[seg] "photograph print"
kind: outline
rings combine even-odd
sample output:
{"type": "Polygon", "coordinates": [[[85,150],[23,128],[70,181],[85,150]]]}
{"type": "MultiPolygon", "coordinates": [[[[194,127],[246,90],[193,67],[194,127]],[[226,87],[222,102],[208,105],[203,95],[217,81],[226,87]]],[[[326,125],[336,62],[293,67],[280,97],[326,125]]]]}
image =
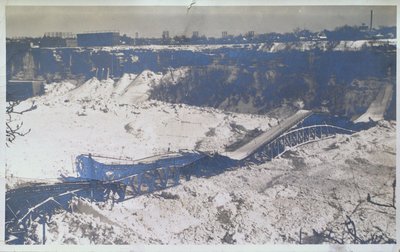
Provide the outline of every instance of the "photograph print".
{"type": "Polygon", "coordinates": [[[194,1],[180,6],[6,6],[6,147],[5,174],[6,178],[4,240],[9,245],[49,245],[166,244],[170,245],[275,244],[392,244],[396,243],[396,31],[396,6],[337,6],[205,6],[194,1]]]}

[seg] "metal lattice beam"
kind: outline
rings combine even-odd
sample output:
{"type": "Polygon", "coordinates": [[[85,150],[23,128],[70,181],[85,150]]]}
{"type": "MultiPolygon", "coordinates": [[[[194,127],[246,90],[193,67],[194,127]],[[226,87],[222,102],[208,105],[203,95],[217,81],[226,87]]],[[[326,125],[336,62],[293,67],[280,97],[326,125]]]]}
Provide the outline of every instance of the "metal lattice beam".
{"type": "Polygon", "coordinates": [[[280,156],[289,150],[305,144],[321,140],[332,137],[339,133],[352,134],[356,132],[351,130],[331,125],[324,125],[319,125],[307,126],[295,129],[287,132],[274,139],[274,140],[264,145],[257,151],[252,155],[256,158],[261,157],[267,157],[267,161],[272,159],[280,156]]]}

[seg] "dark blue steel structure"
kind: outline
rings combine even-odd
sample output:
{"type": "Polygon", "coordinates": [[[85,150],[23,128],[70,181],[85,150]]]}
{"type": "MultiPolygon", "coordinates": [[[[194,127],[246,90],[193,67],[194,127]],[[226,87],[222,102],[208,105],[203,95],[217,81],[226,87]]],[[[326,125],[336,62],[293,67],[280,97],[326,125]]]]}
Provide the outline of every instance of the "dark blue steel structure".
{"type": "MultiPolygon", "coordinates": [[[[282,155],[286,151],[297,146],[329,137],[333,137],[336,134],[351,134],[355,132],[338,126],[323,124],[328,118],[312,117],[300,122],[286,132],[270,140],[241,160],[234,160],[222,155],[197,152],[190,152],[168,153],[164,155],[155,156],[139,160],[125,160],[108,158],[96,155],[87,154],[79,155],[76,159],[76,170],[79,177],[73,178],[63,178],[63,183],[39,185],[34,185],[7,191],[6,196],[6,244],[22,244],[30,223],[35,219],[45,223],[55,211],[61,208],[67,211],[72,211],[70,204],[73,197],[85,198],[94,201],[104,201],[109,199],[121,201],[147,193],[178,185],[181,178],[188,180],[193,176],[198,177],[207,177],[219,174],[225,171],[239,167],[248,163],[261,163],[282,155]],[[311,122],[318,122],[318,125],[306,126],[311,122]],[[105,159],[108,163],[100,161],[105,159]]],[[[349,124],[350,128],[355,129],[359,126],[349,124]]],[[[339,120],[338,124],[342,126],[344,121],[339,120]]],[[[330,123],[335,124],[335,119],[331,119],[330,123]]]]}
{"type": "Polygon", "coordinates": [[[191,175],[194,175],[196,170],[201,170],[194,164],[198,161],[207,157],[207,155],[199,152],[183,152],[179,153],[169,153],[165,155],[155,156],[149,158],[138,160],[125,160],[113,158],[112,159],[126,164],[117,163],[106,164],[93,159],[96,158],[106,158],[101,156],[83,155],[79,155],[76,159],[76,169],[79,176],[79,180],[90,181],[93,183],[99,181],[104,184],[108,185],[105,196],[107,199],[113,193],[118,194],[118,201],[125,200],[127,195],[136,196],[141,194],[163,189],[179,184],[180,177],[184,176],[189,180],[191,175]],[[130,161],[129,165],[125,162],[130,161]]]}
{"type": "Polygon", "coordinates": [[[105,46],[114,46],[119,44],[120,40],[120,36],[119,32],[95,32],[91,33],[85,33],[77,34],[77,43],[79,47],[86,47],[105,46]]]}
{"type": "MultiPolygon", "coordinates": [[[[130,164],[106,164],[95,160],[96,157],[102,158],[104,157],[88,154],[79,155],[76,159],[76,167],[79,178],[87,180],[112,181],[118,180],[122,178],[134,175],[142,174],[151,170],[162,169],[170,167],[182,168],[206,156],[205,154],[197,152],[185,152],[181,153],[175,153],[168,155],[156,156],[140,160],[132,160],[130,164]]],[[[118,161],[130,161],[121,159],[118,161]]]]}

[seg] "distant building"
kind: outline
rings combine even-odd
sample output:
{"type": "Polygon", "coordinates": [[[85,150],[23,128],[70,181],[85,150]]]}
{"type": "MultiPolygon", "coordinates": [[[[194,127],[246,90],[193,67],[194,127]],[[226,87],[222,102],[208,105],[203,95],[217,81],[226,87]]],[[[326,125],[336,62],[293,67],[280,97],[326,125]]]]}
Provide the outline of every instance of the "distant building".
{"type": "Polygon", "coordinates": [[[76,38],[72,33],[68,32],[46,32],[42,38],[40,40],[40,47],[77,47],[76,38]]]}
{"type": "Polygon", "coordinates": [[[192,38],[198,38],[199,36],[199,32],[197,31],[193,31],[192,38]]]}
{"type": "Polygon", "coordinates": [[[119,45],[120,40],[120,36],[119,32],[94,32],[92,33],[87,33],[77,34],[77,45],[81,47],[106,46],[114,46],[119,45]]]}
{"type": "Polygon", "coordinates": [[[320,32],[320,34],[319,32],[317,36],[319,40],[327,40],[327,37],[324,32],[320,32]]]}
{"type": "Polygon", "coordinates": [[[32,42],[30,42],[30,48],[39,48],[39,45],[36,44],[32,42]]]}
{"type": "Polygon", "coordinates": [[[65,41],[66,47],[76,47],[78,46],[77,41],[77,39],[75,38],[66,38],[65,41]]]}
{"type": "Polygon", "coordinates": [[[169,31],[163,31],[162,34],[162,39],[165,40],[170,38],[169,33],[169,31]]]}
{"type": "Polygon", "coordinates": [[[66,40],[60,37],[50,37],[44,36],[40,41],[40,47],[65,47],[66,45],[66,40]]]}
{"type": "Polygon", "coordinates": [[[245,36],[251,38],[255,36],[255,32],[254,31],[250,31],[248,32],[247,32],[245,36]]]}
{"type": "Polygon", "coordinates": [[[34,96],[42,95],[44,92],[44,81],[37,81],[15,80],[9,80],[6,87],[6,100],[9,101],[19,101],[27,99],[34,96]]]}
{"type": "Polygon", "coordinates": [[[139,33],[137,32],[135,32],[135,39],[139,39],[139,33]]]}
{"type": "Polygon", "coordinates": [[[222,38],[224,38],[228,37],[228,35],[227,31],[223,31],[222,34],[222,38]]]}
{"type": "Polygon", "coordinates": [[[365,23],[362,23],[361,27],[360,25],[360,31],[365,32],[369,31],[369,25],[368,27],[365,23]]]}
{"type": "Polygon", "coordinates": [[[59,38],[73,38],[76,36],[73,33],[69,32],[46,32],[44,35],[44,37],[59,38]]]}

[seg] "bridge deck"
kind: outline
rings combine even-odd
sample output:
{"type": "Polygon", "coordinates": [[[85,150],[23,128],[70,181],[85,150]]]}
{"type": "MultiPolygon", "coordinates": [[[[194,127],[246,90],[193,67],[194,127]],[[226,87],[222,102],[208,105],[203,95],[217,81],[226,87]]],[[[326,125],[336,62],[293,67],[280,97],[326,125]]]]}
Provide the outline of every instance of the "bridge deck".
{"type": "Polygon", "coordinates": [[[263,145],[271,141],[292,127],[312,114],[312,111],[304,110],[299,110],[298,112],[286,119],[278,125],[273,127],[269,130],[254,139],[250,142],[241,147],[234,151],[230,152],[226,152],[225,155],[232,159],[238,160],[242,160],[250,155],[263,145]]]}
{"type": "Polygon", "coordinates": [[[384,117],[385,112],[389,106],[392,98],[393,89],[392,85],[388,84],[383,86],[375,99],[370,105],[366,112],[354,121],[355,123],[362,122],[367,122],[371,120],[376,121],[382,120],[384,117]]]}

